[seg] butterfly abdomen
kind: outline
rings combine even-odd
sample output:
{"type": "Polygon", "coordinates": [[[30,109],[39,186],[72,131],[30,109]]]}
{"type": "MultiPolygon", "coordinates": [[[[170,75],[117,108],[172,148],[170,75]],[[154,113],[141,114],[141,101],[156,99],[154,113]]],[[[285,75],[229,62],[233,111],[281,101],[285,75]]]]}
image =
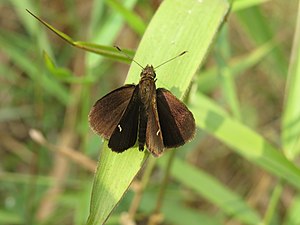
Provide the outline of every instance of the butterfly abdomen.
{"type": "Polygon", "coordinates": [[[142,151],[144,150],[144,148],[146,140],[146,131],[148,118],[146,113],[145,108],[142,104],[140,107],[139,113],[140,111],[139,117],[139,121],[138,136],[139,150],[142,151]]]}

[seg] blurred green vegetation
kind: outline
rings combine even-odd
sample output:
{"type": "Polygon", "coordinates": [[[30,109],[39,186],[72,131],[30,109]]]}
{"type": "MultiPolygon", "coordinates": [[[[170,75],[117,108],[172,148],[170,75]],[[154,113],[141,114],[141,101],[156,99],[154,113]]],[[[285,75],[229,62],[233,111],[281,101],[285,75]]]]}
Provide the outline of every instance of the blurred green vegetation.
{"type": "MultiPolygon", "coordinates": [[[[156,219],[164,224],[272,224],[300,225],[299,205],[300,171],[297,165],[299,161],[300,114],[299,93],[300,88],[299,31],[300,25],[298,1],[236,0],[224,24],[215,37],[209,53],[194,77],[188,96],[188,105],[195,115],[198,129],[196,137],[172,156],[169,152],[156,161],[150,158],[108,220],[107,224],[126,224],[132,214],[137,224],[148,224],[156,219]],[[158,204],[162,204],[157,215],[158,204]],[[141,203],[136,199],[141,196],[141,203]],[[140,192],[144,184],[145,190],[140,192]]],[[[87,115],[94,102],[105,94],[123,84],[128,70],[128,65],[121,63],[119,57],[95,54],[74,48],[48,30],[28,13],[28,9],[73,39],[101,45],[103,49],[113,53],[113,44],[129,50],[130,55],[137,48],[148,24],[160,5],[160,1],[126,0],[121,2],[114,0],[98,1],[66,0],[60,1],[2,0],[0,4],[0,138],[0,224],[85,224],[89,214],[94,172],[103,146],[101,138],[91,132],[88,126],[87,115]]],[[[101,48],[90,43],[90,47],[101,48]]],[[[189,59],[198,62],[198,58],[189,59]]],[[[161,51],[153,47],[153,51],[161,51]]],[[[164,55],[160,58],[170,58],[164,55]]]]}

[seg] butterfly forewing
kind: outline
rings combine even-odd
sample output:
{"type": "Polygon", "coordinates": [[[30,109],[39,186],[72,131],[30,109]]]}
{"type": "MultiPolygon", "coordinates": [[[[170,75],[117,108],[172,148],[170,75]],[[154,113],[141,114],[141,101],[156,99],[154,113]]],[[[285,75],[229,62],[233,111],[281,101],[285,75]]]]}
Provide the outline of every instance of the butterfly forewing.
{"type": "Polygon", "coordinates": [[[157,109],[159,117],[159,120],[162,132],[164,146],[168,148],[181,146],[182,145],[193,138],[195,131],[195,121],[193,116],[186,106],[169,91],[162,88],[158,88],[156,92],[157,98],[157,109]]]}
{"type": "Polygon", "coordinates": [[[122,152],[131,147],[135,144],[137,137],[138,128],[139,108],[139,104],[140,106],[138,95],[139,87],[138,84],[135,88],[131,98],[127,107],[125,111],[121,117],[121,119],[117,124],[109,140],[108,147],[112,149],[113,151],[118,152],[122,152]]]}
{"type": "Polygon", "coordinates": [[[101,136],[107,139],[109,139],[115,129],[116,126],[119,122],[121,117],[125,110],[128,105],[134,91],[135,85],[126,85],[119,88],[109,93],[97,101],[94,105],[89,114],[89,120],[90,126],[94,132],[98,133],[101,136]]]}

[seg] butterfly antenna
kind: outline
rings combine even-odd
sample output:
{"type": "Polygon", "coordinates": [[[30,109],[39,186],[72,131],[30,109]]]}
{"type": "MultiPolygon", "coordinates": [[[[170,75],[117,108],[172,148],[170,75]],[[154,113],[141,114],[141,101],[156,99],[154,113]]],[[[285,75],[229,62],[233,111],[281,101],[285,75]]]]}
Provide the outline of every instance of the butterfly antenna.
{"type": "Polygon", "coordinates": [[[183,51],[183,52],[176,56],[170,59],[155,67],[154,69],[156,69],[165,64],[183,55],[186,53],[187,53],[187,51],[183,51]]]}
{"type": "Polygon", "coordinates": [[[114,46],[114,47],[129,59],[134,62],[143,69],[144,69],[144,67],[136,61],[121,49],[117,46],[114,46]]]}

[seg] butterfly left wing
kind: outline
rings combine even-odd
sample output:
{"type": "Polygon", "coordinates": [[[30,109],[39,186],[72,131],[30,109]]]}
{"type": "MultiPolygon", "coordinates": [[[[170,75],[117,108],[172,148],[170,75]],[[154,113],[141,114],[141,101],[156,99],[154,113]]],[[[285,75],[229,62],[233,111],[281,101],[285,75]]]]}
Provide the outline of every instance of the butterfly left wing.
{"type": "Polygon", "coordinates": [[[92,108],[89,114],[89,124],[93,131],[106,139],[110,138],[117,125],[121,119],[121,117],[129,103],[129,102],[132,97],[135,87],[135,85],[125,85],[109,93],[97,101],[92,108]]]}
{"type": "Polygon", "coordinates": [[[195,133],[195,121],[193,115],[184,104],[178,99],[169,91],[163,88],[159,88],[156,90],[157,102],[157,110],[159,118],[160,125],[162,133],[164,147],[168,148],[177,147],[182,145],[186,142],[192,139],[195,133]]]}
{"type": "Polygon", "coordinates": [[[123,114],[121,119],[116,126],[109,140],[108,147],[112,149],[112,151],[114,151],[120,153],[135,145],[137,137],[138,128],[139,108],[140,105],[138,93],[139,91],[139,86],[138,84],[135,88],[129,103],[124,113],[123,114]]]}

